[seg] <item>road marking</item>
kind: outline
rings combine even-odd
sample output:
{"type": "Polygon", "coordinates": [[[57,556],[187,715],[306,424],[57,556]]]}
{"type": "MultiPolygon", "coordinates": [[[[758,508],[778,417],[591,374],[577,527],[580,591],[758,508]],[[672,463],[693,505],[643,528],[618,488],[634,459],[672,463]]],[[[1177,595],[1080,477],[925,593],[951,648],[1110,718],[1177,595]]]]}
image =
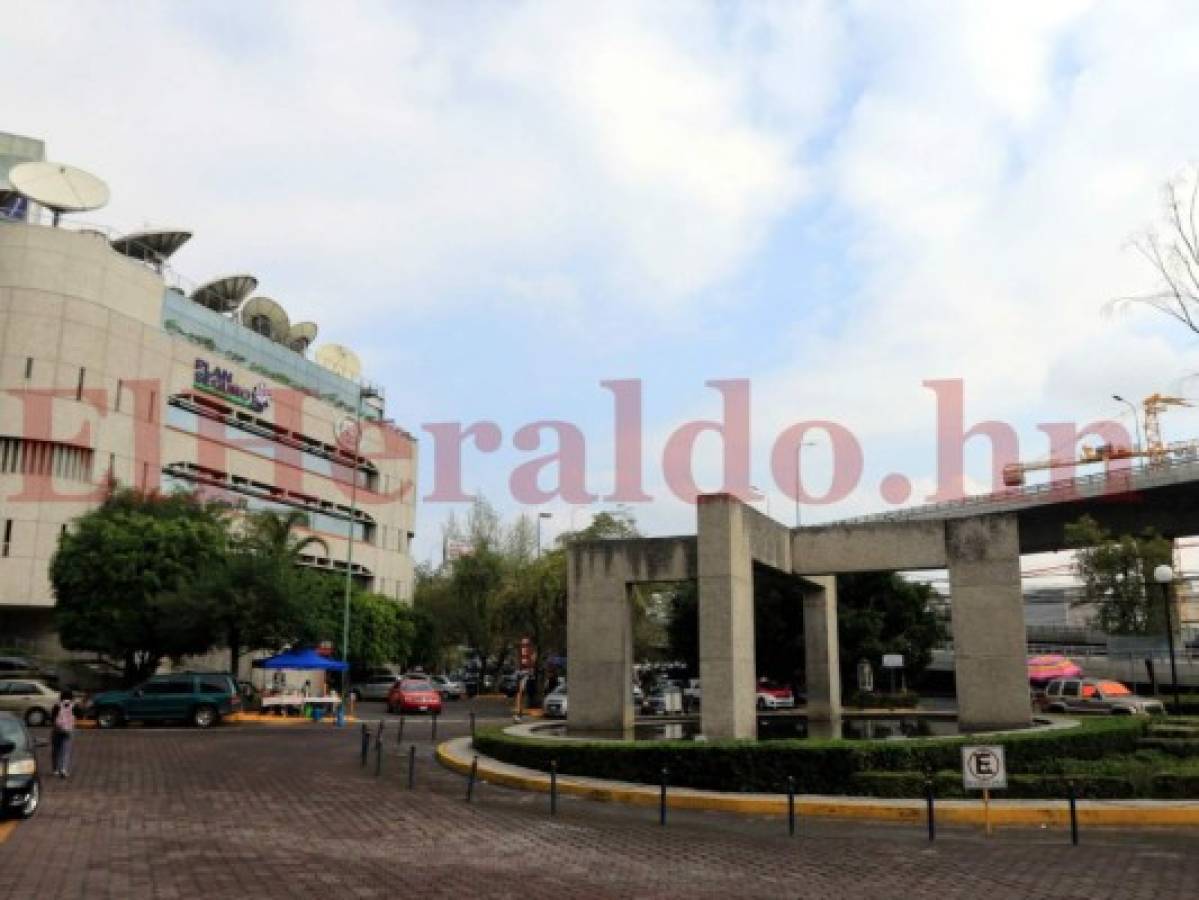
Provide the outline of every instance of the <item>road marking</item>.
{"type": "Polygon", "coordinates": [[[0,822],[0,844],[3,844],[11,835],[15,830],[18,823],[16,821],[0,822]]]}

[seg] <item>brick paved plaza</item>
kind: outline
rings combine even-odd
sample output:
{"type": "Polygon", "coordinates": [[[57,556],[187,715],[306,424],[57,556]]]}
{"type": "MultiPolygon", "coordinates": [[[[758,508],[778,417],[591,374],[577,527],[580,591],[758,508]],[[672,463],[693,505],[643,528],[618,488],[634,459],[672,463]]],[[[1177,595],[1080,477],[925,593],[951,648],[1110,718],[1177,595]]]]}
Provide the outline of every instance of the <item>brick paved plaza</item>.
{"type": "MultiPolygon", "coordinates": [[[[66,783],[47,778],[44,806],[33,820],[18,824],[0,846],[0,899],[203,897],[306,898],[415,896],[556,898],[575,897],[969,897],[979,900],[1011,898],[1195,897],[1199,876],[1198,833],[1084,831],[1082,847],[1072,848],[1061,831],[1006,831],[988,841],[975,831],[943,828],[931,849],[921,827],[804,821],[798,838],[788,838],[784,821],[674,811],[665,830],[657,824],[656,812],[563,797],[558,818],[549,818],[546,798],[482,784],[472,805],[464,803],[464,781],[433,762],[428,720],[408,720],[404,744],[417,743],[416,789],[407,790],[405,760],[397,753],[395,720],[388,722],[383,775],[359,767],[357,732],[321,727],[222,727],[206,732],[166,727],[79,734],[75,777],[66,783]]],[[[465,705],[457,705],[441,720],[439,738],[465,733],[465,705]]]]}

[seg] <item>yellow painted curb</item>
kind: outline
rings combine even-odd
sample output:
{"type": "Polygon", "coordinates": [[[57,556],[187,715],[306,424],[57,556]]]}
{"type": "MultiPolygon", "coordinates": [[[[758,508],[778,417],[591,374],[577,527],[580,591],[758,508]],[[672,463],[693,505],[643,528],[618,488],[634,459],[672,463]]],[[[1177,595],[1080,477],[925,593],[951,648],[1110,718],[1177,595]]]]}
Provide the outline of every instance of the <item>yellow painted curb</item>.
{"type": "Polygon", "coordinates": [[[15,830],[18,823],[15,821],[9,821],[7,822],[0,822],[0,844],[5,843],[15,830]]]}
{"type": "MultiPolygon", "coordinates": [[[[1138,827],[1199,826],[1199,804],[1118,806],[1119,801],[1079,801],[1076,811],[1080,825],[1138,827]]],[[[922,801],[830,797],[817,799],[796,799],[796,813],[801,816],[916,823],[925,821],[926,812],[922,801]]],[[[677,809],[717,811],[748,815],[781,816],[788,814],[786,797],[740,796],[735,794],[689,789],[667,791],[667,806],[677,809]]],[[[559,774],[557,782],[558,792],[598,801],[640,806],[657,806],[661,800],[658,786],[622,786],[615,783],[580,782],[559,774]]],[[[1070,825],[1066,800],[1056,803],[1029,801],[991,801],[990,818],[991,824],[1013,826],[1070,825]]],[[[549,792],[549,776],[526,769],[519,774],[490,767],[491,758],[479,756],[478,776],[491,783],[541,793],[549,792]]],[[[942,800],[936,805],[936,818],[939,823],[985,825],[982,801],[942,800]]],[[[449,740],[439,745],[435,754],[442,765],[461,774],[469,774],[471,763],[454,754],[449,740]]]]}

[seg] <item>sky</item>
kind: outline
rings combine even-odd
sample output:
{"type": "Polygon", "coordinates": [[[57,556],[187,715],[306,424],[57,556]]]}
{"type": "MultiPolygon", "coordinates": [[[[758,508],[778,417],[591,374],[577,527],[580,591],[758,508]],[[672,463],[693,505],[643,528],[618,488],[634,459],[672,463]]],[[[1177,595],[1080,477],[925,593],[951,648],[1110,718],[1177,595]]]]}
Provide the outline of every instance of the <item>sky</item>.
{"type": "MultiPolygon", "coordinates": [[[[1160,216],[1160,188],[1196,158],[1199,120],[1192,112],[1199,71],[1199,6],[1186,2],[730,2],[576,3],[44,2],[10,4],[0,42],[10,77],[0,105],[0,130],[44,138],[51,158],[92,170],[111,185],[112,203],[89,216],[112,227],[182,226],[196,233],[174,264],[193,283],[236,270],[256,273],[263,292],[361,355],[369,378],[385,387],[389,415],[420,439],[421,496],[434,492],[432,423],[493,421],[503,437],[497,452],[463,451],[463,485],[508,514],[547,512],[545,541],[614,503],[616,425],[609,381],[640,380],[645,500],[629,507],[647,534],[692,533],[695,507],[673,495],[661,462],[671,434],[688,421],[720,418],[721,394],[707,382],[745,380],[749,386],[749,475],[761,511],[792,524],[795,504],[771,473],[772,445],[800,422],[835,422],[862,447],[861,484],[829,504],[814,499],[834,486],[830,433],[812,427],[802,452],[807,523],[894,508],[879,486],[888,472],[908,478],[907,504],[932,496],[937,471],[937,394],[924,382],[961,380],[966,425],[987,419],[1011,423],[1025,460],[1049,454],[1039,423],[1114,420],[1134,431],[1131,415],[1111,394],[1138,399],[1158,390],[1194,397],[1195,336],[1150,310],[1113,312],[1109,301],[1153,287],[1153,275],[1128,242],[1160,216]],[[558,444],[550,431],[532,451],[514,439],[521,427],[544,420],[571,422],[585,438],[587,504],[556,496],[534,505],[513,497],[512,472],[558,444]]],[[[418,507],[416,560],[439,559],[444,518],[463,504],[427,501],[418,507]]],[[[694,478],[703,491],[721,488],[722,445],[710,430],[694,444],[694,478]]],[[[985,490],[990,465],[986,441],[972,440],[966,453],[967,487],[985,490]]],[[[1196,435],[1199,415],[1178,409],[1163,420],[1167,439],[1196,435]]],[[[552,494],[557,468],[547,465],[541,483],[552,494]]]]}

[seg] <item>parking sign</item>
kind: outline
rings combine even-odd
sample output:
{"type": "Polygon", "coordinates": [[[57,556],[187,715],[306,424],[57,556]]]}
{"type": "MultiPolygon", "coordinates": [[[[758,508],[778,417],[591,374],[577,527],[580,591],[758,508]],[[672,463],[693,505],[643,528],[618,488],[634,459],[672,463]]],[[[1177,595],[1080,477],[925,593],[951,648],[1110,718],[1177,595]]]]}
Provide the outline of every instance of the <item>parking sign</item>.
{"type": "Polygon", "coordinates": [[[966,790],[983,790],[1006,789],[1007,785],[1004,751],[1003,746],[967,746],[962,748],[962,761],[963,785],[966,790]]]}

